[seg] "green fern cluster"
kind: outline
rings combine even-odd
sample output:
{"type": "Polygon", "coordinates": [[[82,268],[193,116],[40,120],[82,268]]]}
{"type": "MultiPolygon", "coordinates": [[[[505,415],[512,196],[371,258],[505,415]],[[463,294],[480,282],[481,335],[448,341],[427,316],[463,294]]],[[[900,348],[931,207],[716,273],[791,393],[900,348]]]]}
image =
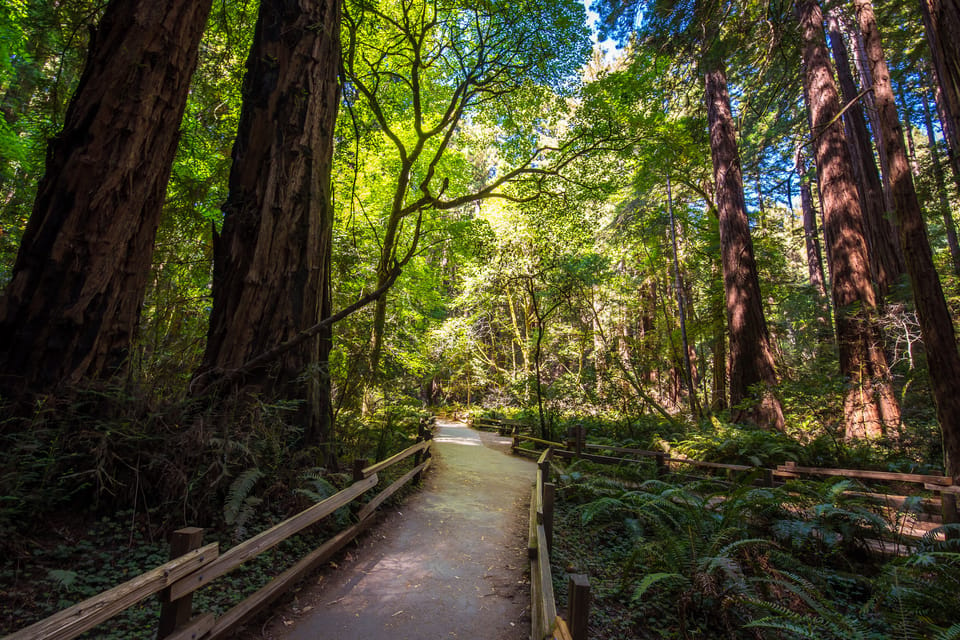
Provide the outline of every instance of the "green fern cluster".
{"type": "Polygon", "coordinates": [[[757,486],[758,475],[748,475],[733,483],[705,480],[680,484],[654,478],[634,484],[590,473],[587,466],[578,462],[566,468],[560,476],[561,497],[574,507],[584,533],[596,541],[616,537],[627,541],[616,594],[637,611],[637,619],[662,621],[666,614],[674,621],[672,630],[658,627],[656,633],[678,633],[679,637],[920,639],[956,637],[955,612],[960,610],[960,553],[932,535],[921,544],[920,553],[879,566],[869,551],[871,542],[896,540],[895,532],[854,482],[836,478],[823,481],[795,481],[779,487],[757,486]]]}

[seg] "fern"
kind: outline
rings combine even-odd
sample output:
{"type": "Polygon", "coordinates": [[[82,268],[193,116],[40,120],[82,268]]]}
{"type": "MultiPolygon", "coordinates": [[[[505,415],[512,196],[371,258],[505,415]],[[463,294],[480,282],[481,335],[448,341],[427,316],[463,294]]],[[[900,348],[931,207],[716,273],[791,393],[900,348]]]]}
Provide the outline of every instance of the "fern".
{"type": "Polygon", "coordinates": [[[641,600],[646,592],[653,586],[659,583],[667,581],[673,581],[681,583],[682,586],[689,586],[690,582],[686,576],[680,573],[659,572],[646,575],[635,589],[632,595],[631,600],[635,603],[641,600]]]}
{"type": "Polygon", "coordinates": [[[784,573],[784,577],[765,581],[793,594],[806,606],[806,610],[795,610],[779,604],[755,598],[744,598],[743,602],[774,614],[754,620],[745,625],[746,628],[768,628],[791,632],[801,638],[816,638],[820,640],[834,639],[839,640],[865,640],[869,633],[861,621],[850,617],[837,610],[826,596],[807,580],[794,574],[784,573]]]}
{"type": "Polygon", "coordinates": [[[250,493],[257,482],[263,477],[263,473],[257,468],[250,468],[239,475],[231,484],[223,509],[224,521],[229,525],[234,525],[240,529],[252,517],[255,507],[262,501],[258,498],[250,495],[250,493]]]}

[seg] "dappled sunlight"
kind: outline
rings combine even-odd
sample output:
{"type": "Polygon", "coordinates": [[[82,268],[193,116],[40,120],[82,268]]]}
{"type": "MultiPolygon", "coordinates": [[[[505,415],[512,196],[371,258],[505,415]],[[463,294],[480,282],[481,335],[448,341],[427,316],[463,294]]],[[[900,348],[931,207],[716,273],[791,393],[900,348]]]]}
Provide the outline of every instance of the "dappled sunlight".
{"type": "Polygon", "coordinates": [[[477,439],[447,435],[439,435],[433,438],[436,443],[449,443],[468,446],[480,446],[481,442],[477,439]]]}

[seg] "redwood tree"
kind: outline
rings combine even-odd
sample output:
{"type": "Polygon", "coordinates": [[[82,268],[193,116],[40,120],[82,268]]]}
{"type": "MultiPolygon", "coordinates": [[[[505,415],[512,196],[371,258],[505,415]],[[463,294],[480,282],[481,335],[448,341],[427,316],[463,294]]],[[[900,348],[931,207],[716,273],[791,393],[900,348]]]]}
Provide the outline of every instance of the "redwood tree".
{"type": "MultiPolygon", "coordinates": [[[[294,4],[283,0],[262,1],[247,66],[239,128],[235,143],[222,233],[214,242],[213,308],[203,366],[207,388],[217,373],[236,369],[330,314],[329,276],[332,231],[331,178],[334,126],[338,104],[340,0],[302,0],[294,4]]],[[[270,398],[301,400],[300,420],[308,443],[325,445],[330,439],[329,380],[325,362],[330,340],[328,331],[283,352],[269,365],[246,372],[239,385],[270,398]]]]}
{"type": "Polygon", "coordinates": [[[63,129],[47,146],[47,164],[13,270],[12,278],[0,302],[0,389],[7,393],[47,392],[89,377],[109,376],[125,367],[150,272],[155,234],[176,149],[191,76],[197,64],[198,47],[212,0],[113,0],[106,8],[100,24],[91,37],[86,65],[65,117],[63,129]]]}
{"type": "Polygon", "coordinates": [[[848,378],[849,389],[845,401],[846,438],[877,437],[887,428],[893,429],[899,424],[900,411],[893,389],[876,318],[877,308],[876,297],[871,280],[862,216],[849,151],[839,117],[840,104],[827,50],[820,7],[815,0],[803,0],[796,6],[803,41],[804,89],[812,127],[811,140],[815,155],[825,224],[825,233],[831,268],[831,292],[834,305],[841,373],[848,378]]]}
{"type": "Polygon", "coordinates": [[[784,417],[780,403],[774,392],[777,380],[762,304],[762,300],[746,212],[740,163],[724,65],[718,58],[706,54],[705,89],[719,224],[729,341],[729,389],[730,405],[734,407],[744,403],[751,405],[739,415],[767,428],[783,429],[784,417]]]}
{"type": "Polygon", "coordinates": [[[839,10],[835,8],[829,12],[827,20],[837,76],[843,99],[847,106],[843,116],[846,127],[847,140],[858,185],[871,269],[881,297],[886,295],[890,288],[904,272],[903,258],[895,228],[886,210],[884,189],[874,156],[864,111],[856,84],[852,76],[848,51],[841,31],[839,10]]]}
{"type": "Polygon", "coordinates": [[[920,0],[927,39],[935,72],[940,90],[939,94],[944,116],[944,131],[950,151],[950,157],[956,171],[960,174],[960,49],[957,45],[960,40],[960,0],[920,0]]]}
{"type": "Polygon", "coordinates": [[[872,5],[871,0],[853,0],[873,77],[873,88],[884,147],[890,172],[890,182],[908,271],[913,289],[915,305],[924,343],[938,420],[941,425],[949,474],[960,480],[960,361],[953,324],[933,261],[922,212],[916,192],[905,148],[902,128],[899,121],[888,70],[872,5]]]}

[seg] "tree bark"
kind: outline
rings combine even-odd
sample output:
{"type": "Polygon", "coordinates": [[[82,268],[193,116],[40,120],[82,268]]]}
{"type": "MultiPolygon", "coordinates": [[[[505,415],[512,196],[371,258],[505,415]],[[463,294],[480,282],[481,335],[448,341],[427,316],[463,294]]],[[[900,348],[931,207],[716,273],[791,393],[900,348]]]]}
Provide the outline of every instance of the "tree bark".
{"type": "Polygon", "coordinates": [[[943,168],[936,142],[929,102],[926,92],[923,96],[923,105],[924,123],[926,131],[937,191],[939,208],[945,229],[954,274],[960,277],[960,247],[950,205],[943,168]]]}
{"type": "Polygon", "coordinates": [[[765,428],[784,429],[784,419],[781,405],[775,393],[777,378],[762,306],[762,301],[745,207],[741,169],[723,62],[708,57],[705,78],[705,87],[719,224],[729,340],[729,393],[731,406],[751,405],[737,413],[736,419],[747,419],[765,428]]]}
{"type": "MultiPolygon", "coordinates": [[[[253,356],[283,342],[330,313],[330,257],[332,237],[331,176],[334,128],[338,98],[340,0],[302,0],[294,4],[282,0],[263,0],[247,65],[240,123],[234,149],[222,235],[215,241],[213,305],[203,370],[226,370],[238,367],[253,356]]],[[[327,446],[330,434],[329,375],[324,357],[329,353],[330,329],[285,352],[270,368],[260,368],[247,374],[241,384],[270,397],[305,401],[299,416],[307,444],[327,446]]]]}
{"type": "Polygon", "coordinates": [[[960,361],[953,324],[933,261],[922,212],[913,182],[888,70],[871,0],[853,0],[874,79],[874,91],[890,172],[890,180],[918,317],[923,338],[933,393],[943,437],[948,473],[960,479],[960,361]]]}
{"type": "Polygon", "coordinates": [[[852,163],[841,124],[837,118],[840,106],[827,51],[820,8],[815,0],[802,0],[796,9],[803,37],[804,88],[811,121],[811,136],[815,154],[824,217],[827,249],[832,267],[831,286],[840,356],[840,371],[850,381],[845,403],[846,438],[876,437],[899,424],[899,406],[895,397],[876,319],[876,297],[871,282],[862,216],[852,169],[852,163]]]}
{"type": "Polygon", "coordinates": [[[821,244],[819,240],[818,228],[809,180],[807,173],[806,160],[798,153],[797,171],[799,176],[801,203],[807,263],[808,267],[808,281],[817,291],[821,297],[826,298],[826,291],[821,244]]]}
{"type": "MultiPolygon", "coordinates": [[[[887,155],[884,148],[885,140],[878,134],[879,128],[874,95],[870,92],[866,92],[862,99],[865,106],[865,113],[870,122],[874,134],[873,139],[876,148],[879,161],[885,212],[892,215],[893,203],[889,180],[889,168],[886,163],[887,155]]],[[[848,21],[845,25],[847,29],[847,33],[854,47],[854,60],[860,79],[860,85],[866,88],[873,86],[872,71],[867,60],[866,51],[863,35],[855,25],[848,21]]]]}
{"type": "Polygon", "coordinates": [[[191,77],[197,62],[198,46],[210,8],[211,0],[159,0],[149,3],[132,0],[112,0],[91,39],[86,66],[67,111],[63,131],[47,145],[47,164],[5,295],[0,301],[0,389],[8,393],[46,392],[90,378],[109,376],[124,370],[149,277],[155,238],[177,142],[191,77]]]}
{"type": "MultiPolygon", "coordinates": [[[[896,230],[886,209],[884,189],[876,164],[860,96],[851,72],[849,56],[843,38],[837,8],[829,12],[827,20],[832,50],[838,79],[844,102],[850,104],[843,115],[854,171],[857,181],[872,274],[881,297],[886,296],[891,287],[904,272],[903,258],[896,230]]],[[[865,99],[871,94],[867,93],[861,99],[865,99]]]]}
{"type": "Polygon", "coordinates": [[[920,0],[920,4],[933,66],[939,88],[940,103],[942,107],[944,131],[952,164],[957,175],[960,176],[960,49],[957,45],[960,40],[960,0],[920,0]]]}

